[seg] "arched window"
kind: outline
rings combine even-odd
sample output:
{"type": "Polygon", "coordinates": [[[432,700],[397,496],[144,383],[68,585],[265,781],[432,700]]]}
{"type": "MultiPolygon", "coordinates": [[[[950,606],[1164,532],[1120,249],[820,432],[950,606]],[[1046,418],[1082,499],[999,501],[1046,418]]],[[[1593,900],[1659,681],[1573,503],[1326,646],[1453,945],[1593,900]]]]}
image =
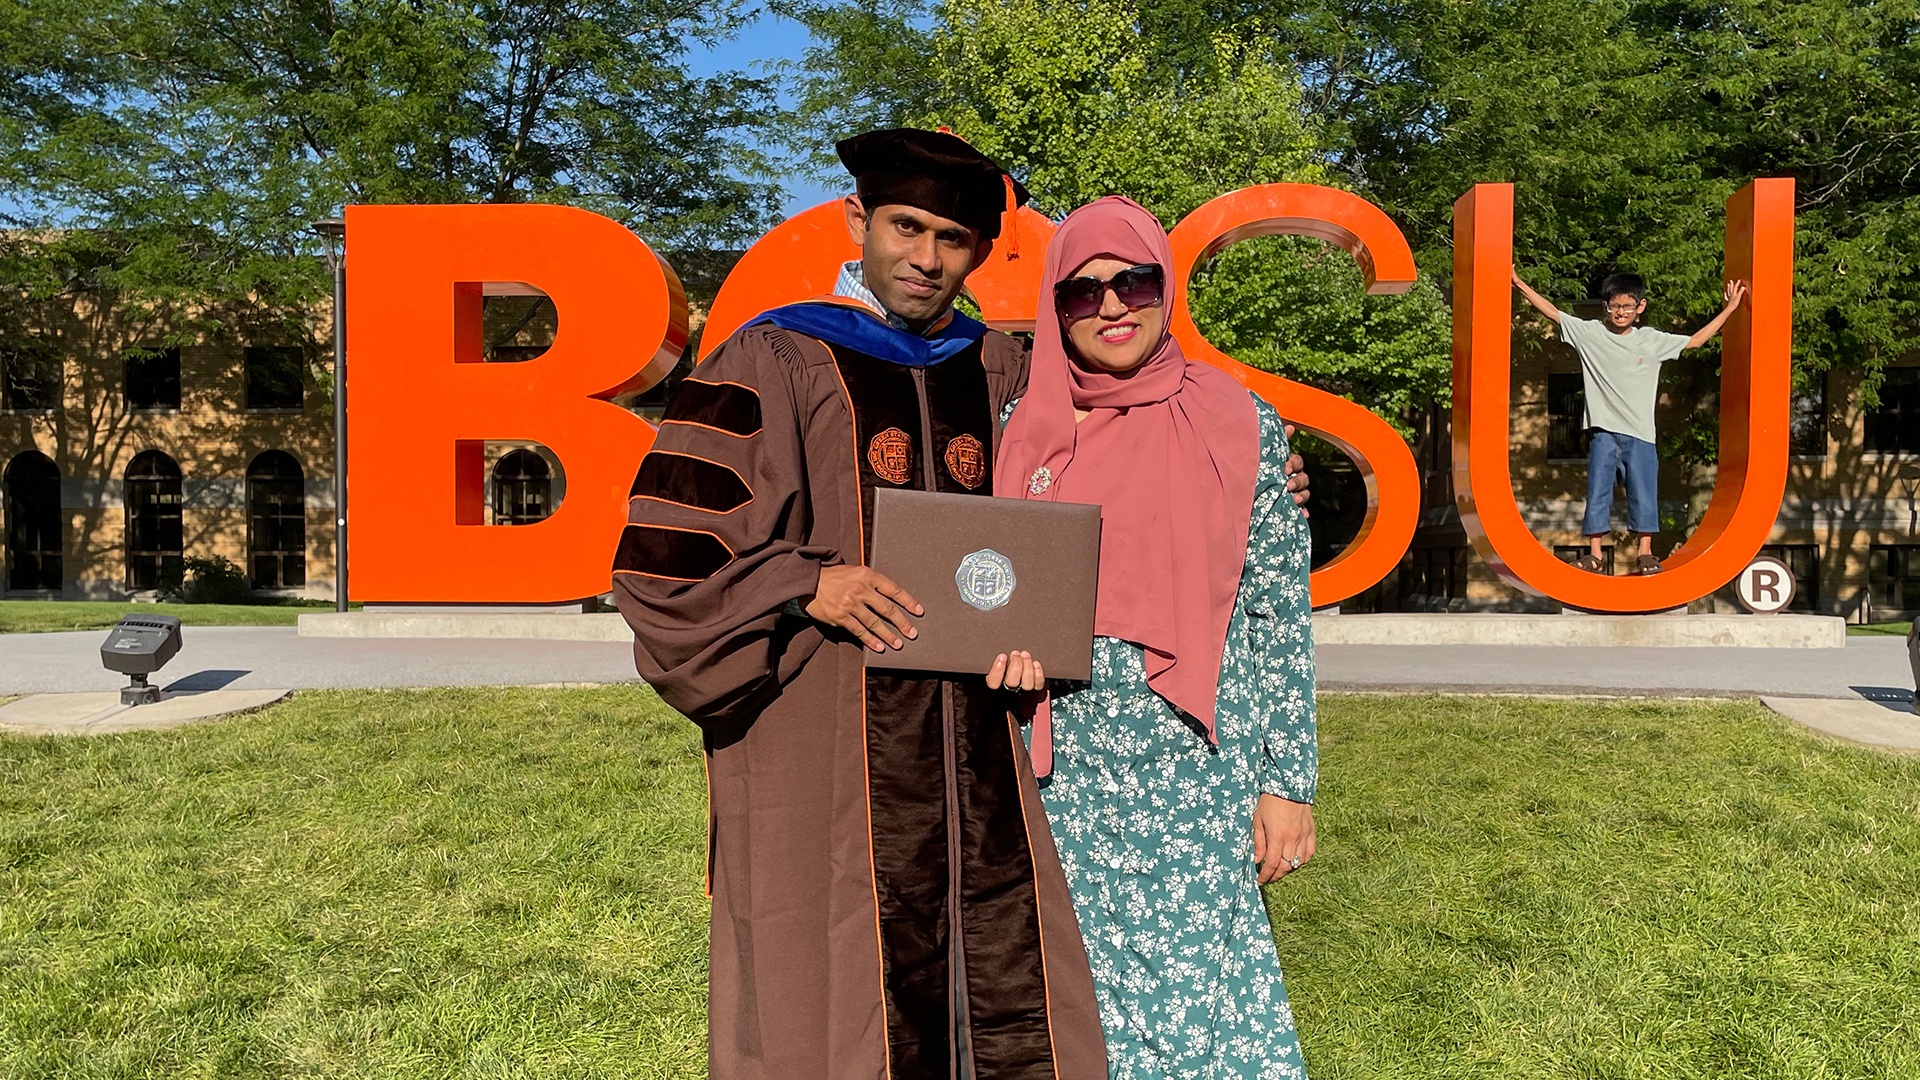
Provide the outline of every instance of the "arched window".
{"type": "Polygon", "coordinates": [[[153,590],[182,581],[184,544],[181,470],[175,461],[163,452],[150,450],[136,456],[125,472],[127,527],[127,587],[133,591],[153,590]]]}
{"type": "Polygon", "coordinates": [[[17,590],[60,590],[63,581],[62,544],[63,537],[59,469],[51,459],[36,451],[24,451],[10,461],[3,473],[7,552],[7,588],[17,590]]]}
{"type": "Polygon", "coordinates": [[[306,532],[304,475],[298,462],[284,451],[270,450],[257,455],[247,472],[248,548],[252,587],[262,589],[298,588],[305,585],[306,532]]]}
{"type": "Polygon", "coordinates": [[[517,449],[500,458],[493,470],[493,522],[502,525],[520,525],[536,523],[545,519],[551,512],[551,469],[543,457],[529,450],[517,449]]]}

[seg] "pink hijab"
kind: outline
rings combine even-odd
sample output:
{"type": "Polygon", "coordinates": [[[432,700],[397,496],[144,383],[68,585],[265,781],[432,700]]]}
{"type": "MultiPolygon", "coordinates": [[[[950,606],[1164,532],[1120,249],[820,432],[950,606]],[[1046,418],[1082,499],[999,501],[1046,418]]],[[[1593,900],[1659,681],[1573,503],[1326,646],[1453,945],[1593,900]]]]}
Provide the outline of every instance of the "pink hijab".
{"type": "MultiPolygon", "coordinates": [[[[1167,332],[1143,365],[1122,375],[1082,367],[1070,353],[1054,303],[1053,287],[1091,259],[1105,255],[1135,264],[1157,263],[1166,269],[1171,295],[1173,267],[1167,236],[1151,213],[1128,199],[1111,195],[1081,208],[1064,220],[1047,249],[1027,392],[1003,434],[995,467],[995,495],[1101,505],[1103,509],[1095,633],[1142,645],[1149,686],[1170,704],[1197,719],[1213,740],[1216,697],[1228,625],[1244,566],[1259,453],[1258,418],[1249,392],[1219,368],[1189,361],[1167,332]],[[1076,424],[1075,408],[1090,412],[1076,424]]],[[[1044,704],[1035,719],[1033,752],[1036,774],[1051,772],[1050,711],[1044,704]]]]}

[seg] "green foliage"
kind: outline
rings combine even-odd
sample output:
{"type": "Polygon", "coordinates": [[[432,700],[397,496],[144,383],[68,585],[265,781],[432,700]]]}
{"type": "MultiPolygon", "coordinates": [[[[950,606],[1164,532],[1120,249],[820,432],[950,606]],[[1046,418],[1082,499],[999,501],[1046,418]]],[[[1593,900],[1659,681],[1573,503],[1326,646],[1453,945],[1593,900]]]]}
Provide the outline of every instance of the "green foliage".
{"type": "MultiPolygon", "coordinates": [[[[1920,5],[1911,0],[1737,0],[1514,0],[1494,5],[1441,0],[1309,0],[1282,26],[1286,46],[1303,67],[1311,112],[1322,121],[1331,161],[1408,229],[1425,263],[1438,267],[1450,251],[1452,201],[1476,181],[1516,182],[1517,263],[1555,300],[1585,297],[1601,275],[1616,268],[1641,272],[1652,286],[1649,322],[1697,325],[1719,308],[1724,199],[1756,176],[1793,176],[1799,185],[1795,354],[1802,371],[1847,367],[1873,372],[1912,346],[1920,307],[1920,192],[1911,167],[1920,154],[1920,5]]],[[[1241,19],[1235,5],[1204,5],[1219,23],[1241,19]]]]}
{"type": "MultiPolygon", "coordinates": [[[[1793,176],[1799,195],[1794,357],[1801,377],[1835,367],[1865,372],[1864,403],[1872,404],[1883,365],[1914,348],[1920,311],[1920,59],[1920,0],[1605,0],[1510,0],[1490,5],[1443,0],[1309,0],[1279,8],[1218,0],[1140,0],[1132,7],[1080,0],[1045,6],[897,0],[795,0],[820,39],[802,108],[818,137],[890,121],[944,119],[986,146],[1002,131],[1006,156],[1038,179],[1051,212],[1114,181],[1165,215],[1185,209],[1163,178],[1190,169],[1196,186],[1228,190],[1259,170],[1207,170],[1185,141],[1163,139],[1152,101],[1179,98],[1202,130],[1218,115],[1226,134],[1247,123],[1221,95],[1249,62],[1285,75],[1284,102],[1299,94],[1315,153],[1251,127],[1236,160],[1285,158],[1294,179],[1318,169],[1385,208],[1411,237],[1421,268],[1444,288],[1450,279],[1452,202],[1477,181],[1516,182],[1517,263],[1554,300],[1583,298],[1607,271],[1630,268],[1651,280],[1650,323],[1695,327],[1719,309],[1725,198],[1757,176],[1793,176]],[[1010,48],[993,40],[1000,23],[1018,24],[1038,41],[1010,48]],[[1048,141],[1069,150],[1070,164],[1023,152],[1048,141]],[[968,34],[987,40],[941,52],[941,42],[968,34]],[[1144,86],[1145,109],[1114,108],[1144,86]]],[[[1323,274],[1301,280],[1298,260],[1228,298],[1197,288],[1201,325],[1244,358],[1333,386],[1390,415],[1409,371],[1422,390],[1439,386],[1446,348],[1436,326],[1396,340],[1390,328],[1305,310],[1352,308],[1352,293],[1323,274]],[[1287,312],[1234,323],[1249,304],[1287,312]]],[[[1419,324],[1436,300],[1426,280],[1408,301],[1361,300],[1362,322],[1419,324]]]]}
{"type": "Polygon", "coordinates": [[[1451,393],[1450,312],[1441,293],[1424,274],[1409,293],[1396,297],[1366,296],[1361,271],[1348,254],[1321,241],[1292,237],[1272,237],[1243,242],[1225,250],[1197,273],[1190,299],[1195,320],[1215,346],[1245,363],[1352,399],[1386,419],[1410,439],[1413,432],[1408,420],[1432,405],[1448,403],[1451,393]]]}
{"type": "MultiPolygon", "coordinates": [[[[802,110],[809,136],[825,143],[853,129],[880,124],[946,125],[1023,178],[1039,209],[1056,217],[1106,194],[1124,194],[1147,206],[1169,227],[1202,203],[1233,190],[1268,182],[1329,182],[1291,64],[1252,34],[1186,36],[1187,26],[1153,5],[1111,0],[1038,1],[948,0],[929,9],[865,0],[856,4],[814,6],[800,11],[824,45],[812,51],[802,110]]],[[[1245,362],[1352,397],[1395,421],[1450,394],[1447,314],[1438,292],[1424,279],[1408,297],[1366,297],[1351,257],[1317,240],[1276,239],[1236,243],[1198,271],[1192,289],[1195,321],[1213,343],[1245,362]]]]}
{"type": "Polygon", "coordinates": [[[793,116],[798,122],[789,135],[801,160],[819,178],[845,179],[831,146],[836,140],[862,131],[903,125],[911,115],[942,99],[951,78],[928,61],[932,51],[932,0],[769,0],[769,8],[805,24],[815,44],[806,51],[803,62],[785,64],[781,72],[792,81],[796,99],[793,116]]]}
{"type": "Polygon", "coordinates": [[[211,557],[189,556],[183,560],[183,582],[163,592],[163,599],[192,604],[246,604],[254,599],[252,585],[247,573],[239,566],[223,556],[216,555],[211,557]]]}
{"type": "Polygon", "coordinates": [[[1712,463],[1717,460],[1719,429],[1719,418],[1717,410],[1696,407],[1683,421],[1658,434],[1659,456],[1661,460],[1673,460],[1689,466],[1712,463]]]}
{"type": "Polygon", "coordinates": [[[943,82],[940,94],[904,117],[909,124],[946,125],[1022,177],[1035,196],[1036,208],[1056,217],[1106,194],[1126,194],[1170,224],[1214,196],[1255,183],[1319,180],[1312,135],[1299,112],[1297,87],[1284,63],[1225,37],[1216,40],[1208,72],[1178,84],[1159,77],[1153,42],[1137,33],[1137,12],[1128,0],[1088,0],[1066,5],[1034,0],[945,0],[931,38],[932,66],[943,82]]]}
{"type": "Polygon", "coordinates": [[[658,245],[713,245],[755,236],[774,208],[767,160],[740,143],[762,120],[769,86],[740,76],[693,77],[682,62],[688,47],[726,38],[746,17],[742,0],[34,0],[0,13],[0,206],[0,226],[26,227],[0,242],[0,279],[33,298],[87,290],[207,323],[221,317],[208,304],[281,312],[304,329],[305,307],[329,287],[308,224],[344,203],[562,201],[615,216],[658,245]]]}

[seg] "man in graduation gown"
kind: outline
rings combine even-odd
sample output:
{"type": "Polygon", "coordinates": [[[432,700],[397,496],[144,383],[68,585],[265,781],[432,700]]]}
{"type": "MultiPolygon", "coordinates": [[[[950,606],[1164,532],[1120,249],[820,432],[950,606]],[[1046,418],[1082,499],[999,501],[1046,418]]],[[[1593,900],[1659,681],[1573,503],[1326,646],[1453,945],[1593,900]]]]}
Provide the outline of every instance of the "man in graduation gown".
{"type": "Polygon", "coordinates": [[[709,775],[710,1075],[727,1080],[1104,1080],[1107,1063],[1088,966],[1028,759],[1004,694],[982,679],[865,670],[863,648],[888,649],[910,633],[913,600],[866,566],[875,490],[893,488],[988,496],[1000,410],[1026,387],[1026,346],[952,309],[963,280],[990,252],[1004,213],[1026,201],[1026,191],[988,159],[951,134],[903,129],[863,134],[837,144],[858,191],[846,201],[847,223],[863,257],[844,268],[834,296],[769,311],[732,336],[679,386],[637,477],[614,568],[615,599],[635,632],[637,669],[665,700],[703,728],[709,775]]]}
{"type": "Polygon", "coordinates": [[[838,146],[858,185],[847,215],[864,257],[847,268],[837,297],[773,310],[739,331],[681,383],[639,472],[614,569],[615,597],[635,631],[637,668],[666,701],[704,728],[710,792],[710,1075],[727,1080],[899,1080],[975,1076],[985,1080],[1102,1080],[1107,1070],[1090,975],[1038,794],[1005,694],[983,680],[865,671],[862,637],[886,647],[912,623],[883,578],[865,569],[874,491],[884,487],[988,495],[999,410],[1025,387],[1024,346],[950,308],[966,274],[986,258],[1008,204],[1026,196],[996,165],[950,134],[892,130],[853,137],[838,146]]]}

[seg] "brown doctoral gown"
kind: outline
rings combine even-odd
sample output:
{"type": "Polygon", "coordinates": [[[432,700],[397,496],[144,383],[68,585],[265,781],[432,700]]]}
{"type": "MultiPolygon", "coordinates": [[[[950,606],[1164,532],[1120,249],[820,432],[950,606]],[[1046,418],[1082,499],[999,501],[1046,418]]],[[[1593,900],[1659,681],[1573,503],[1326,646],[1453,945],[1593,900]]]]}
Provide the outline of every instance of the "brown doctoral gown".
{"type": "Polygon", "coordinates": [[[860,644],[799,614],[825,565],[865,563],[875,490],[881,486],[988,495],[997,416],[1026,381],[1023,346],[998,332],[930,368],[907,367],[767,324],[742,330],[682,382],[637,476],[615,567],[615,598],[635,632],[637,669],[666,701],[702,727],[709,768],[710,1075],[727,1080],[918,1080],[959,1076],[963,1057],[979,1080],[1103,1080],[1107,1069],[1090,972],[1028,758],[1003,696],[976,679],[867,672],[860,644]]]}

